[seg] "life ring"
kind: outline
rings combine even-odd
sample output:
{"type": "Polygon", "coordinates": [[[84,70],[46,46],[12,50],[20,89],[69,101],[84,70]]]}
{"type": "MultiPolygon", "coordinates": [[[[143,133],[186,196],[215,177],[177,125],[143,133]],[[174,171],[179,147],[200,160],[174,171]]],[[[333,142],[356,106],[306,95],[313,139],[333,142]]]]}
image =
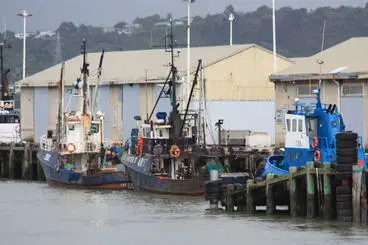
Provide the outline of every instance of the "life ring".
{"type": "Polygon", "coordinates": [[[176,145],[172,145],[170,150],[169,152],[171,157],[173,158],[177,158],[179,157],[181,152],[178,146],[176,145]]]}
{"type": "Polygon", "coordinates": [[[71,143],[67,143],[66,146],[66,148],[67,152],[72,153],[76,150],[76,148],[75,144],[71,143]]]}
{"type": "Polygon", "coordinates": [[[316,150],[314,153],[314,159],[315,163],[319,163],[321,159],[321,154],[319,150],[316,150]]]}
{"type": "Polygon", "coordinates": [[[313,137],[312,142],[312,148],[316,148],[318,145],[318,138],[317,137],[313,137]]]}

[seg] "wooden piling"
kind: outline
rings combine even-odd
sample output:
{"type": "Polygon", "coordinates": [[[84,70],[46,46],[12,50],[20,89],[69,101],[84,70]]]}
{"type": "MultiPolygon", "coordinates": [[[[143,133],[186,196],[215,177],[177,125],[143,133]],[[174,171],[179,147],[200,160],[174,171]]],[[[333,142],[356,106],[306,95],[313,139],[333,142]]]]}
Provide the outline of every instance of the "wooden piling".
{"type": "Polygon", "coordinates": [[[41,181],[43,178],[42,168],[41,164],[39,160],[37,160],[37,180],[41,181]]]}
{"type": "Polygon", "coordinates": [[[315,181],[313,173],[314,166],[314,162],[307,162],[307,171],[306,175],[307,191],[307,218],[314,218],[316,215],[316,204],[315,185],[315,181]]]}
{"type": "Polygon", "coordinates": [[[228,185],[227,187],[226,185],[225,193],[226,197],[225,195],[226,200],[225,205],[227,213],[228,212],[234,212],[234,199],[232,194],[234,189],[234,186],[232,185],[228,185]]]}
{"type": "Polygon", "coordinates": [[[361,186],[361,222],[365,224],[367,224],[368,218],[367,216],[368,214],[367,195],[367,191],[366,178],[367,177],[365,172],[362,173],[361,186]]]}
{"type": "Polygon", "coordinates": [[[9,152],[8,171],[9,169],[9,179],[14,179],[14,166],[15,168],[14,163],[14,144],[13,141],[10,145],[9,152]]]}
{"type": "Polygon", "coordinates": [[[1,153],[0,158],[0,176],[1,178],[5,178],[5,160],[1,152],[0,155],[1,153]]]}
{"type": "Polygon", "coordinates": [[[30,172],[29,176],[30,180],[34,180],[34,176],[33,165],[33,150],[34,149],[30,148],[29,153],[29,170],[30,168],[29,174],[30,172]]]}
{"type": "Polygon", "coordinates": [[[30,146],[29,142],[26,142],[26,144],[24,146],[23,164],[22,169],[22,179],[29,179],[29,152],[30,146]]]}
{"type": "Polygon", "coordinates": [[[360,222],[361,218],[361,202],[360,198],[361,192],[361,186],[362,180],[363,168],[360,166],[357,165],[353,166],[353,180],[352,185],[353,211],[353,221],[358,222],[360,222]]]}
{"type": "Polygon", "coordinates": [[[331,178],[330,173],[329,175],[331,168],[331,163],[327,163],[327,162],[323,164],[323,168],[327,171],[324,171],[323,178],[323,188],[324,198],[323,215],[324,219],[329,220],[331,220],[333,217],[334,211],[333,213],[332,197],[331,178]]]}
{"type": "Polygon", "coordinates": [[[274,189],[271,183],[270,182],[274,177],[274,175],[272,174],[268,174],[266,177],[266,204],[267,208],[266,213],[269,215],[274,215],[276,212],[276,206],[274,197],[275,197],[274,193],[274,189]]]}
{"type": "Polygon", "coordinates": [[[296,180],[293,175],[297,172],[297,168],[295,167],[290,167],[289,170],[289,198],[290,198],[289,202],[289,207],[290,215],[293,217],[297,217],[298,215],[298,200],[296,192],[297,190],[297,184],[296,180]]]}
{"type": "Polygon", "coordinates": [[[256,208],[253,195],[253,192],[250,186],[254,184],[254,180],[249,180],[247,181],[246,194],[247,195],[246,202],[247,202],[246,209],[248,214],[254,214],[256,212],[256,208]]]}

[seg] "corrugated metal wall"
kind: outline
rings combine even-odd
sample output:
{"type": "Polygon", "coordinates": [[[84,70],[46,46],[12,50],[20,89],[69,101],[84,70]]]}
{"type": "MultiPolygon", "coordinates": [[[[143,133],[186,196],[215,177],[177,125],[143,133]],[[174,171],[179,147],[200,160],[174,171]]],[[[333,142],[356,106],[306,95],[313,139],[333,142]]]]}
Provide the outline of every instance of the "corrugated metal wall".
{"type": "MultiPolygon", "coordinates": [[[[223,128],[227,130],[250,130],[254,132],[266,132],[272,137],[273,143],[275,139],[275,121],[274,117],[275,113],[275,103],[272,101],[208,101],[207,103],[209,120],[213,129],[215,128],[215,123],[220,119],[224,119],[223,128]]],[[[216,142],[217,140],[217,131],[213,130],[213,136],[216,142]]],[[[208,137],[209,142],[213,142],[208,137]]]]}
{"type": "Polygon", "coordinates": [[[111,121],[110,112],[110,107],[109,109],[110,103],[110,87],[108,86],[100,86],[99,89],[97,103],[97,110],[98,110],[102,111],[105,115],[104,120],[104,137],[105,139],[109,139],[110,135],[110,119],[111,121]]]}
{"type": "Polygon", "coordinates": [[[343,117],[344,122],[346,126],[346,130],[351,130],[358,133],[359,135],[363,137],[365,129],[364,124],[365,113],[364,108],[364,97],[342,97],[341,102],[341,110],[343,117]]]}
{"type": "Polygon", "coordinates": [[[48,88],[46,87],[37,87],[35,88],[34,89],[34,107],[35,135],[35,139],[34,137],[35,142],[40,142],[40,137],[47,132],[48,128],[48,88]]]}
{"type": "MultiPolygon", "coordinates": [[[[169,114],[169,113],[171,109],[171,104],[169,96],[168,96],[164,94],[163,93],[162,97],[158,103],[157,107],[156,108],[156,112],[165,112],[169,114]]],[[[155,101],[158,98],[163,87],[162,85],[156,85],[156,94],[155,101]]],[[[155,118],[155,115],[154,116],[155,118]]]]}
{"type": "Polygon", "coordinates": [[[122,102],[123,114],[123,137],[125,142],[128,138],[129,138],[131,133],[131,129],[136,127],[136,123],[134,119],[134,117],[140,114],[139,92],[139,85],[124,85],[123,88],[122,102]]]}

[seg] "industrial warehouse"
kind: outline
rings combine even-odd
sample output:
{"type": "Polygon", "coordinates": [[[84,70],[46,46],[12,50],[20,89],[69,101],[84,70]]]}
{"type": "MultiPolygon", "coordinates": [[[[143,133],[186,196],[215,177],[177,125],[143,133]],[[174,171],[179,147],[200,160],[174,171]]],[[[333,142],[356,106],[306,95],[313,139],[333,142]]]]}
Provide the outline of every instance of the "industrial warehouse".
{"type": "MultiPolygon", "coordinates": [[[[191,48],[191,71],[194,72],[198,59],[202,59],[204,64],[203,72],[206,85],[206,98],[208,109],[209,122],[214,125],[218,119],[224,119],[224,128],[228,130],[248,130],[256,132],[264,132],[273,137],[275,130],[274,109],[274,86],[269,80],[269,75],[273,70],[273,57],[270,51],[254,44],[241,45],[191,48]],[[252,115],[251,119],[246,115],[252,115]]],[[[143,118],[151,111],[166,78],[168,74],[167,69],[171,57],[163,50],[151,50],[108,52],[105,55],[101,81],[98,98],[98,108],[105,113],[105,138],[114,141],[129,138],[131,129],[136,126],[135,116],[139,115],[143,118]]],[[[16,82],[21,89],[21,131],[23,139],[33,139],[37,143],[46,129],[55,130],[58,103],[57,96],[58,92],[57,87],[60,76],[61,65],[57,65],[28,77],[23,81],[16,82]]],[[[73,104],[69,96],[72,85],[80,75],[80,65],[82,61],[82,56],[78,56],[65,62],[65,80],[66,92],[64,100],[66,110],[75,110],[68,105],[73,104]]],[[[96,81],[96,74],[100,53],[90,53],[87,57],[91,71],[89,79],[91,85],[96,81]]],[[[184,78],[185,74],[186,49],[178,49],[176,61],[179,77],[184,78]]],[[[277,56],[278,69],[282,70],[291,66],[295,62],[282,56],[277,56]]],[[[169,99],[160,101],[156,111],[167,111],[169,107],[169,99]]],[[[182,102],[184,98],[179,97],[177,101],[182,102]]],[[[217,140],[214,135],[211,141],[217,140]]]]}

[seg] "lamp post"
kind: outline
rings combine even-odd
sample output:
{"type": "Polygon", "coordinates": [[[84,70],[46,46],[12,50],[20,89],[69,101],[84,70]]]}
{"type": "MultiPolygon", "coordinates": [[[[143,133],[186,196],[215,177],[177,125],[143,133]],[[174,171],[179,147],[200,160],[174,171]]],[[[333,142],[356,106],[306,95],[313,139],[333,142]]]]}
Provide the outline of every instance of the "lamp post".
{"type": "Polygon", "coordinates": [[[223,121],[223,119],[219,119],[218,122],[215,123],[215,126],[218,127],[218,146],[221,147],[221,127],[223,124],[224,119],[223,121]]]}
{"type": "Polygon", "coordinates": [[[272,0],[272,6],[273,10],[272,8],[273,18],[273,68],[275,74],[277,70],[276,55],[276,32],[275,15],[275,0],[272,0]]]}
{"type": "Polygon", "coordinates": [[[190,27],[191,23],[190,14],[191,8],[190,4],[195,2],[195,0],[184,0],[182,1],[187,2],[187,86],[188,102],[189,100],[190,82],[190,44],[191,40],[190,35],[190,27]]]}
{"type": "Polygon", "coordinates": [[[25,79],[26,73],[26,31],[27,17],[31,17],[32,15],[25,10],[24,9],[22,13],[18,13],[17,15],[23,17],[23,80],[25,79]]]}
{"type": "Polygon", "coordinates": [[[233,44],[233,22],[235,19],[234,15],[232,14],[234,13],[230,13],[229,17],[230,27],[230,46],[234,45],[233,44]]]}

